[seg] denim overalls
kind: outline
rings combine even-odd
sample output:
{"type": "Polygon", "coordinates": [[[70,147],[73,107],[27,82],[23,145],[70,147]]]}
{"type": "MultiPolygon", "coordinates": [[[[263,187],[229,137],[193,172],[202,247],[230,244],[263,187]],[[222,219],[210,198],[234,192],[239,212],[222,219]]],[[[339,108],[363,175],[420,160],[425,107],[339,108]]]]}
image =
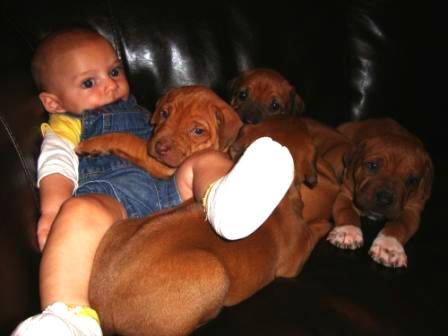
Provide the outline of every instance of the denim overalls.
{"type": "MultiPolygon", "coordinates": [[[[97,156],[81,156],[79,162],[79,186],[75,192],[75,196],[90,193],[102,193],[107,194],[115,198],[125,207],[129,218],[140,218],[162,209],[177,206],[181,201],[177,190],[174,176],[166,180],[158,179],[151,176],[143,170],[124,160],[109,154],[97,156]]],[[[83,113],[82,120],[82,126],[81,141],[91,137],[111,132],[122,132],[131,133],[147,140],[152,134],[152,127],[148,122],[150,114],[147,110],[138,105],[134,97],[130,96],[127,101],[118,101],[94,110],[88,110],[83,113]]]]}

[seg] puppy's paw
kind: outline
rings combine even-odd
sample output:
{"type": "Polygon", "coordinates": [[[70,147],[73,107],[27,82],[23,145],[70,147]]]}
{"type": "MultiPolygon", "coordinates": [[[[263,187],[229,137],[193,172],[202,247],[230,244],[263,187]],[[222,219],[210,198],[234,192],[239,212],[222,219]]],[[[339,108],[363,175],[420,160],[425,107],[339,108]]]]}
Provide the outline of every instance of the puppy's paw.
{"type": "Polygon", "coordinates": [[[370,249],[369,253],[373,260],[385,266],[398,268],[399,267],[407,267],[407,257],[403,247],[401,243],[397,239],[393,237],[385,236],[384,234],[380,233],[374,240],[370,249]]]}
{"type": "Polygon", "coordinates": [[[339,226],[332,229],[328,235],[327,240],[334,245],[342,249],[349,249],[354,250],[359,248],[364,244],[362,232],[360,228],[352,225],[345,225],[343,226],[339,226]]]}
{"type": "Polygon", "coordinates": [[[95,141],[90,141],[89,139],[81,142],[75,147],[75,150],[76,154],[81,155],[79,156],[90,155],[95,156],[100,154],[107,153],[107,151],[97,147],[95,143],[95,141]]]}

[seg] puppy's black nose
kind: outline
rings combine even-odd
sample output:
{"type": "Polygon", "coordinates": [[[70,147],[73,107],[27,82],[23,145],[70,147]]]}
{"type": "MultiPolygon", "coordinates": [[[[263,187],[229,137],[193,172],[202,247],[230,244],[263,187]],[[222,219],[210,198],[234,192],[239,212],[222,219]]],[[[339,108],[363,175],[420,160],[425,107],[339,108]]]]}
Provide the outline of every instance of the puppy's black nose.
{"type": "Polygon", "coordinates": [[[393,204],[394,200],[394,195],[391,191],[383,189],[383,190],[378,191],[376,194],[376,202],[378,206],[389,206],[393,204]]]}

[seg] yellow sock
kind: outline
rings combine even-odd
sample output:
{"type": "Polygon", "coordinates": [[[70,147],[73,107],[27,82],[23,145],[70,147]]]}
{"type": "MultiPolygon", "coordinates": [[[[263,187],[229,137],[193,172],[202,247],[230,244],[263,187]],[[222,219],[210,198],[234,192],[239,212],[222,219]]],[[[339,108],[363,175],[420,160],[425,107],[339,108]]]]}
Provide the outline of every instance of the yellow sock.
{"type": "Polygon", "coordinates": [[[82,306],[70,304],[67,305],[68,311],[78,316],[89,317],[93,319],[99,324],[100,324],[100,320],[98,315],[96,311],[92,308],[88,306],[82,306]]]}

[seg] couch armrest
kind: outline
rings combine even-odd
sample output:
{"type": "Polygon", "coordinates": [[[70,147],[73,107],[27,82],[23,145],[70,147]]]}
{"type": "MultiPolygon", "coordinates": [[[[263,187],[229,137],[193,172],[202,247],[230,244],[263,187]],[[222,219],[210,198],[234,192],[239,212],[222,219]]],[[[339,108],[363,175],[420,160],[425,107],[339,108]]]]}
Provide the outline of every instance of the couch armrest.
{"type": "Polygon", "coordinates": [[[40,105],[35,97],[31,79],[26,72],[9,68],[5,70],[0,79],[0,95],[2,103],[0,107],[0,151],[2,158],[2,163],[0,167],[0,184],[2,188],[0,206],[0,265],[0,314],[1,318],[0,330],[8,330],[19,322],[24,316],[29,315],[39,307],[38,288],[38,271],[39,255],[35,235],[35,227],[38,216],[38,200],[35,185],[35,159],[38,152],[40,139],[38,132],[38,127],[42,114],[40,105]]]}

